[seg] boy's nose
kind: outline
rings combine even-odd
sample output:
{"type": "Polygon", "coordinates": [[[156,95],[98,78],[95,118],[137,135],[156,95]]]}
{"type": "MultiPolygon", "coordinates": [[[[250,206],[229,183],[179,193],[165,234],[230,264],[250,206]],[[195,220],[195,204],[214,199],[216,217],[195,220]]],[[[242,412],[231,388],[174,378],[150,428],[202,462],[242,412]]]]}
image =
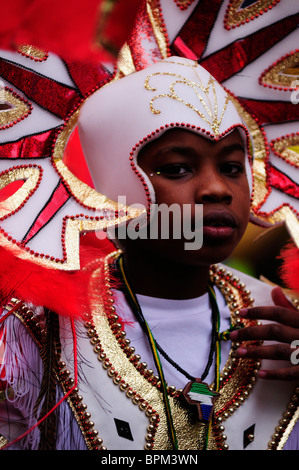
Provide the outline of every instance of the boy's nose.
{"type": "Polygon", "coordinates": [[[198,181],[196,191],[196,202],[201,204],[210,203],[223,203],[230,204],[233,198],[232,192],[230,188],[227,183],[221,175],[214,172],[204,176],[198,181]]]}

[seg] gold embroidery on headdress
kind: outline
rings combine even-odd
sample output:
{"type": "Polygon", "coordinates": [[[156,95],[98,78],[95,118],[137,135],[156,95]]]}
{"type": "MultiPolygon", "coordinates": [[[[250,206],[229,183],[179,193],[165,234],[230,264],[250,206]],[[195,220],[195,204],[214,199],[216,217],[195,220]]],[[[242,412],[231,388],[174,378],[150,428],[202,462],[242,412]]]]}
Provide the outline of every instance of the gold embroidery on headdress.
{"type": "Polygon", "coordinates": [[[148,76],[145,81],[145,88],[150,91],[157,91],[157,89],[149,84],[151,77],[156,76],[162,76],[176,77],[169,86],[170,93],[162,93],[152,98],[150,102],[150,109],[153,114],[161,114],[160,110],[154,107],[153,102],[160,98],[169,98],[180,102],[194,111],[207,123],[211,126],[211,128],[215,135],[219,135],[219,128],[223,119],[230,98],[227,93],[222,112],[220,117],[218,117],[218,109],[217,96],[215,86],[215,81],[211,75],[206,86],[202,84],[200,77],[198,77],[198,82],[195,82],[175,73],[165,72],[157,72],[148,76]],[[206,113],[203,112],[191,103],[186,101],[176,93],[175,88],[176,84],[183,84],[193,89],[199,101],[204,108],[206,113]],[[214,100],[214,104],[211,102],[209,93],[211,88],[214,100]],[[203,93],[199,93],[200,89],[203,93]]]}

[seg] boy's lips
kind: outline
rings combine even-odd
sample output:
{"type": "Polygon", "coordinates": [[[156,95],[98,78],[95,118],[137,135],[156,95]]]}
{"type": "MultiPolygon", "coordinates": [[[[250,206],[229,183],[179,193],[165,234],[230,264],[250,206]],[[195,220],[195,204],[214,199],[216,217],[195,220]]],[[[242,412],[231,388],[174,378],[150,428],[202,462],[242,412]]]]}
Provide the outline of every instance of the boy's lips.
{"type": "Polygon", "coordinates": [[[207,213],[203,216],[203,235],[214,238],[224,238],[232,236],[233,232],[237,227],[237,222],[234,216],[229,212],[216,210],[218,211],[211,211],[207,213]]]}

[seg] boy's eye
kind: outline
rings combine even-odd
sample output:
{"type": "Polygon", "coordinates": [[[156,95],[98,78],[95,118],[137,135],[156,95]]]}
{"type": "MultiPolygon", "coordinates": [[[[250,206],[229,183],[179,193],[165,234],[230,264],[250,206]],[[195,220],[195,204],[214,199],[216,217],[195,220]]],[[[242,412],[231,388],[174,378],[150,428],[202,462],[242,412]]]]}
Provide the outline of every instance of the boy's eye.
{"type": "Polygon", "coordinates": [[[224,173],[231,175],[238,175],[243,173],[244,171],[244,167],[242,163],[236,162],[226,162],[228,163],[224,163],[221,167],[221,172],[224,173]]]}
{"type": "Polygon", "coordinates": [[[159,174],[169,177],[180,177],[190,173],[191,169],[185,165],[179,164],[170,164],[172,165],[167,165],[160,168],[158,170],[156,173],[159,174]]]}

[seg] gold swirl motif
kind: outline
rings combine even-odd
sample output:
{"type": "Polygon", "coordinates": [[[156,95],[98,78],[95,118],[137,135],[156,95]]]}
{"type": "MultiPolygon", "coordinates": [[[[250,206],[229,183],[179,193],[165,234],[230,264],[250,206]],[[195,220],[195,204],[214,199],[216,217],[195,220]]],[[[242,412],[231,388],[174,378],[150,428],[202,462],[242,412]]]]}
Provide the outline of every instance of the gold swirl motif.
{"type": "Polygon", "coordinates": [[[165,76],[174,77],[178,78],[169,85],[170,93],[162,93],[152,98],[150,102],[150,109],[153,114],[161,114],[160,110],[155,108],[153,104],[156,99],[163,98],[169,98],[180,102],[191,109],[210,126],[215,135],[219,135],[219,128],[223,119],[230,97],[227,93],[226,98],[221,115],[218,118],[218,108],[216,91],[215,86],[215,81],[211,75],[210,77],[207,86],[202,86],[200,77],[197,78],[199,82],[195,82],[184,77],[178,74],[167,72],[157,72],[148,76],[145,81],[145,88],[150,91],[157,91],[157,89],[149,84],[150,79],[155,76],[165,76]],[[186,101],[177,95],[174,87],[178,84],[182,84],[193,89],[199,101],[206,111],[206,114],[191,103],[186,101]],[[214,100],[214,106],[211,102],[209,94],[211,88],[214,100]],[[197,91],[200,90],[204,93],[205,98],[197,91]]]}

